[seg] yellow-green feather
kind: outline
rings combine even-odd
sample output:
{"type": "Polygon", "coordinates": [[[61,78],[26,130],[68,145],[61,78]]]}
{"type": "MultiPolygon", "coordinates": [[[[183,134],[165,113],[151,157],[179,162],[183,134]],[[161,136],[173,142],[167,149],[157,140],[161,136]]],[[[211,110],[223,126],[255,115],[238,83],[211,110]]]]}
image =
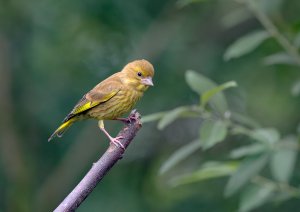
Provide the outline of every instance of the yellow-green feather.
{"type": "Polygon", "coordinates": [[[65,122],[60,125],[50,137],[48,140],[49,141],[51,141],[55,136],[60,137],[63,135],[63,134],[73,123],[79,119],[78,117],[74,117],[65,122]]]}
{"type": "Polygon", "coordinates": [[[93,107],[94,107],[100,103],[98,102],[88,102],[84,104],[74,108],[72,112],[73,115],[75,115],[87,110],[93,107]]]}
{"type": "Polygon", "coordinates": [[[96,106],[88,111],[86,115],[87,115],[92,118],[95,118],[99,120],[111,120],[119,117],[130,110],[131,110],[138,100],[142,97],[143,93],[138,91],[135,91],[131,89],[126,89],[124,88],[123,90],[119,92],[113,97],[107,101],[96,106]]]}
{"type": "MultiPolygon", "coordinates": [[[[111,92],[102,97],[101,99],[93,101],[87,101],[86,103],[82,104],[82,102],[79,102],[74,108],[71,113],[74,115],[81,113],[94,107],[103,102],[105,102],[107,101],[115,95],[118,91],[115,91],[111,92]]],[[[85,100],[86,102],[86,99],[85,100]]]]}

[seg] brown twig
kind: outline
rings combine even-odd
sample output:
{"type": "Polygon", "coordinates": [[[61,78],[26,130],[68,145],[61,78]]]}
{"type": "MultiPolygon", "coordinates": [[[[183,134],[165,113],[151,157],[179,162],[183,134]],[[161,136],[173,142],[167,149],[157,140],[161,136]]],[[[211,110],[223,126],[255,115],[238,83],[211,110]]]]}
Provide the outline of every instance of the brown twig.
{"type": "Polygon", "coordinates": [[[94,163],[92,167],[80,182],[73,190],[61,203],[54,211],[57,212],[62,212],[75,211],[79,206],[87,197],[93,190],[96,186],[108,172],[116,163],[116,162],[122,158],[124,152],[135,136],[137,132],[141,127],[140,117],[139,113],[134,110],[131,113],[129,117],[130,118],[130,122],[126,124],[126,126],[120,131],[118,135],[124,137],[120,141],[125,146],[125,150],[112,144],[111,143],[109,147],[99,160],[95,163],[94,163]]]}

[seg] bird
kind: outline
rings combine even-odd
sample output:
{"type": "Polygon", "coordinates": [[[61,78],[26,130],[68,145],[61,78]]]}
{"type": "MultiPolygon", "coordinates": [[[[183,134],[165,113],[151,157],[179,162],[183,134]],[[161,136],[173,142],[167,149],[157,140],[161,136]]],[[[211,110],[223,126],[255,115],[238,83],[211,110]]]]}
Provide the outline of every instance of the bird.
{"type": "Polygon", "coordinates": [[[126,118],[121,118],[121,116],[131,110],[149,87],[153,85],[154,68],[150,62],[144,59],[139,60],[135,60],[129,63],[120,71],[110,76],[98,84],[83,96],[65,118],[62,123],[53,133],[47,141],[51,141],[54,137],[61,137],[68,128],[77,121],[89,119],[94,119],[98,120],[98,125],[100,129],[109,139],[112,143],[121,148],[124,149],[124,147],[120,141],[123,137],[112,137],[106,130],[104,126],[104,120],[115,120],[126,121],[126,118]]]}

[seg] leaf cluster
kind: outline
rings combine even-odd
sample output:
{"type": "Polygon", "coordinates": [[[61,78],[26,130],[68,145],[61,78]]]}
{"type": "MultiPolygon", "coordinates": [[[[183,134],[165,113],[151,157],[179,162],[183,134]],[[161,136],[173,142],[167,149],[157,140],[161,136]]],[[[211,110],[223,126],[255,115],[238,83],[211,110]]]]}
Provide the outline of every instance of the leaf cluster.
{"type": "Polygon", "coordinates": [[[197,169],[189,173],[183,173],[168,180],[171,187],[176,187],[208,180],[227,176],[228,180],[224,189],[224,197],[230,197],[242,191],[239,211],[248,211],[271,201],[277,201],[284,195],[285,200],[296,197],[300,199],[300,189],[291,187],[289,183],[294,171],[299,147],[297,135],[282,136],[277,129],[261,127],[256,121],[247,116],[229,110],[227,102],[224,93],[225,90],[237,86],[237,82],[231,81],[218,85],[206,77],[192,70],[188,70],[185,75],[186,81],[190,88],[199,95],[199,104],[182,106],[173,109],[169,111],[161,112],[153,114],[143,117],[142,122],[158,121],[157,128],[163,130],[170,125],[176,120],[186,118],[194,118],[202,120],[199,129],[198,137],[179,148],[164,162],[160,168],[159,173],[164,176],[181,164],[181,162],[197,152],[202,150],[204,155],[207,150],[217,147],[220,142],[229,142],[237,139],[241,137],[250,142],[235,147],[228,152],[225,160],[217,161],[206,161],[197,169]],[[270,173],[264,173],[267,167],[270,169],[270,173]]]}
{"type": "MultiPolygon", "coordinates": [[[[204,161],[200,167],[188,173],[183,173],[169,179],[169,183],[173,188],[223,177],[229,177],[224,188],[224,196],[228,198],[234,195],[240,194],[239,211],[250,211],[263,205],[272,202],[280,203],[295,198],[300,198],[300,189],[291,185],[295,170],[299,148],[299,131],[293,134],[283,135],[275,127],[263,127],[249,116],[229,110],[223,90],[238,86],[236,82],[232,81],[219,85],[197,72],[188,69],[185,76],[186,81],[190,88],[199,95],[199,104],[183,106],[167,111],[154,114],[144,117],[144,121],[151,121],[158,120],[158,129],[162,130],[176,120],[184,118],[194,118],[202,120],[197,138],[178,149],[163,163],[159,171],[160,175],[166,175],[177,167],[181,165],[184,160],[201,151],[203,155],[211,149],[216,148],[222,143],[245,140],[242,144],[232,146],[225,159],[220,160],[204,161]]],[[[300,56],[298,52],[299,44],[299,33],[289,37],[282,33],[267,15],[271,9],[265,6],[271,4],[264,1],[235,0],[243,7],[239,7],[224,18],[223,24],[229,28],[239,24],[253,16],[259,21],[263,28],[253,30],[238,38],[228,46],[223,56],[225,61],[233,60],[247,55],[254,51],[262,45],[269,41],[276,42],[281,49],[262,57],[265,66],[286,65],[300,67],[300,56]]],[[[291,86],[291,95],[295,97],[300,95],[300,84],[298,78],[291,86]]],[[[185,6],[199,1],[178,1],[179,6],[185,6]]]]}

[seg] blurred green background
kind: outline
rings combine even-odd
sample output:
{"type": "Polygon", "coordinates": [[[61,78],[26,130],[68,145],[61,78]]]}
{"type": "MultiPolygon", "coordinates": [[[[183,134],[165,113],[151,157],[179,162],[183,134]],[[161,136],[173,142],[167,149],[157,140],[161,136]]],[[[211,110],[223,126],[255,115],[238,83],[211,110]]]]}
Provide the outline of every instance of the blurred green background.
{"type": "MultiPolygon", "coordinates": [[[[246,52],[224,59],[224,54],[233,43],[248,33],[265,29],[249,5],[237,0],[199,0],[161,1],[140,0],[124,1],[97,0],[77,1],[63,0],[59,1],[41,0],[0,0],[0,186],[0,211],[52,211],[80,180],[108,146],[107,138],[97,128],[97,122],[93,120],[77,123],[61,138],[48,143],[47,139],[82,95],[99,82],[120,69],[131,60],[144,58],[152,62],[155,68],[154,86],[149,89],[136,107],[142,116],[175,108],[181,105],[199,104],[199,97],[189,87],[184,79],[186,70],[192,69],[220,84],[234,79],[239,86],[225,92],[230,110],[244,114],[260,123],[262,127],[273,127],[284,137],[290,135],[298,137],[299,111],[300,105],[299,88],[300,72],[298,48],[300,43],[300,0],[259,0],[256,5],[260,12],[266,15],[288,41],[293,50],[284,48],[276,37],[254,42],[250,40],[239,47],[246,52]],[[247,51],[246,43],[253,45],[247,51]],[[277,52],[285,54],[274,57],[277,52]]],[[[146,122],[123,158],[109,173],[80,207],[77,211],[237,211],[240,207],[241,191],[228,198],[222,194],[229,177],[204,181],[173,187],[168,184],[169,179],[198,168],[208,159],[214,161],[226,160],[229,150],[246,142],[243,137],[232,137],[208,150],[198,150],[179,163],[175,169],[164,175],[159,175],[159,169],[174,151],[197,138],[201,119],[179,119],[162,130],[158,130],[155,122],[146,122]]],[[[294,156],[294,165],[288,180],[277,186],[296,193],[281,199],[271,199],[270,194],[256,211],[290,211],[299,209],[300,164],[294,156]]],[[[107,122],[108,129],[113,136],[121,129],[122,123],[107,122]]],[[[269,167],[265,166],[261,173],[269,177],[269,167]]],[[[270,177],[270,181],[277,185],[275,180],[270,177]]],[[[299,150],[298,141],[294,149],[299,150]]]]}

